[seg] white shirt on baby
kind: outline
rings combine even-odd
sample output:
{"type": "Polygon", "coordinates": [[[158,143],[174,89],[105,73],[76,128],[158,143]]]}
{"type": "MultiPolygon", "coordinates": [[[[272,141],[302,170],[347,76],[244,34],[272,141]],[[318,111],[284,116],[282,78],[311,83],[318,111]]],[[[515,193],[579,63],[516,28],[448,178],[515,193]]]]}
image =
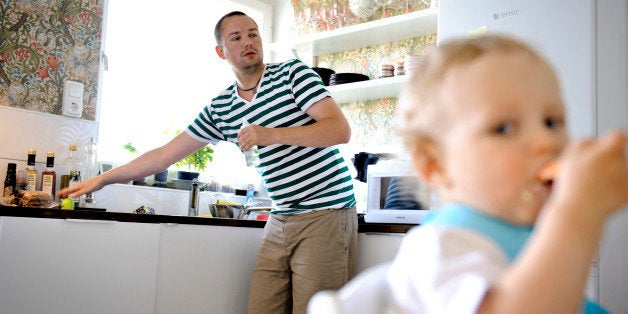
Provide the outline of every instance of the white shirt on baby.
{"type": "Polygon", "coordinates": [[[388,281],[392,295],[393,313],[475,313],[489,287],[509,264],[508,258],[492,240],[478,233],[463,229],[429,224],[412,229],[403,240],[398,253],[388,270],[388,281]]]}

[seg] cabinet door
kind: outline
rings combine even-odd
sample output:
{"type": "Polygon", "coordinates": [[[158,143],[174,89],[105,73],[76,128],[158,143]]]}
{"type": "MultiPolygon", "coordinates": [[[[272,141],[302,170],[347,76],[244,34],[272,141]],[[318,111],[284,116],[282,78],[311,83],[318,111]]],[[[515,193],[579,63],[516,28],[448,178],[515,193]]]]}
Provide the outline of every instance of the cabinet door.
{"type": "Polygon", "coordinates": [[[399,233],[358,233],[358,256],[356,268],[356,274],[376,265],[383,263],[388,262],[393,260],[398,250],[402,240],[405,234],[399,233]]]}
{"type": "Polygon", "coordinates": [[[156,313],[246,313],[246,308],[250,283],[250,279],[261,241],[263,229],[259,228],[162,224],[156,304],[156,313]]]}
{"type": "Polygon", "coordinates": [[[4,313],[154,313],[155,293],[159,236],[159,224],[122,223],[113,221],[92,221],[34,218],[0,217],[0,304],[4,313]]]}

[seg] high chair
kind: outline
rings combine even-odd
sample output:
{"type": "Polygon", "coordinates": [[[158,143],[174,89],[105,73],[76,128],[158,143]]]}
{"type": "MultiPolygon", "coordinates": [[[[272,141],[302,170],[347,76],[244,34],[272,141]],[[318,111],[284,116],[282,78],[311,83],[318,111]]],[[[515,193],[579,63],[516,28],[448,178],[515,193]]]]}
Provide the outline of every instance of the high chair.
{"type": "Polygon", "coordinates": [[[367,269],[359,274],[340,289],[335,291],[331,290],[321,291],[315,294],[311,299],[308,305],[307,314],[335,314],[358,313],[365,314],[386,313],[388,307],[390,296],[389,286],[386,280],[386,273],[391,263],[384,263],[367,269]]]}

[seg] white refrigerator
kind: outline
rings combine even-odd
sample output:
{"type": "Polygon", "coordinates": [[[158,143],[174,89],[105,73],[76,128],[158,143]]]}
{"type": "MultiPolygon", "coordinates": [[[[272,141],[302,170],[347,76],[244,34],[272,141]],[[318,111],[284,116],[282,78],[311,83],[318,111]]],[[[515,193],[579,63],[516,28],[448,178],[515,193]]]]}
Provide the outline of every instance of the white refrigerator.
{"type": "MultiPolygon", "coordinates": [[[[451,38],[486,33],[502,33],[517,37],[529,43],[548,59],[560,77],[564,99],[568,109],[568,128],[573,137],[594,137],[612,128],[621,128],[628,131],[628,1],[623,0],[439,0],[438,37],[439,43],[451,38]]],[[[628,310],[628,209],[614,217],[607,227],[597,260],[592,265],[587,293],[613,313],[623,313],[628,310]]],[[[564,239],[565,245],[569,245],[569,239],[564,239]]]]}

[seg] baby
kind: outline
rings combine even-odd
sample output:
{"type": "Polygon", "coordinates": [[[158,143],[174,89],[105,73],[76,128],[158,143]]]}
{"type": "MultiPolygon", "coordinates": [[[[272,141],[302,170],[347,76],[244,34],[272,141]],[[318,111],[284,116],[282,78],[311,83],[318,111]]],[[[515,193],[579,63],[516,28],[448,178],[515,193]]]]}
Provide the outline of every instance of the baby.
{"type": "Polygon", "coordinates": [[[628,170],[625,153],[627,137],[617,130],[595,140],[569,142],[565,121],[565,109],[556,75],[545,60],[523,43],[501,36],[490,35],[444,43],[426,55],[400,98],[401,134],[413,160],[413,168],[419,177],[437,193],[442,205],[426,223],[410,231],[404,239],[398,253],[389,270],[388,279],[394,299],[395,313],[567,313],[604,311],[601,307],[585,299],[584,292],[590,266],[599,243],[606,219],[628,203],[628,170]],[[540,180],[539,173],[557,160],[562,164],[554,181],[540,180]]]}

